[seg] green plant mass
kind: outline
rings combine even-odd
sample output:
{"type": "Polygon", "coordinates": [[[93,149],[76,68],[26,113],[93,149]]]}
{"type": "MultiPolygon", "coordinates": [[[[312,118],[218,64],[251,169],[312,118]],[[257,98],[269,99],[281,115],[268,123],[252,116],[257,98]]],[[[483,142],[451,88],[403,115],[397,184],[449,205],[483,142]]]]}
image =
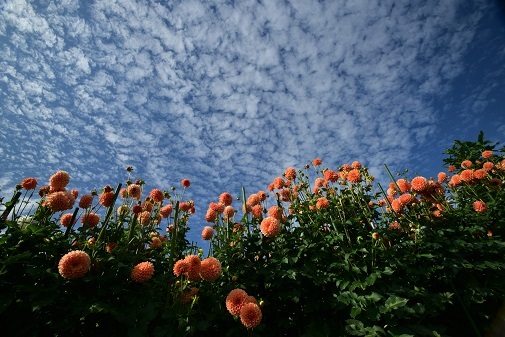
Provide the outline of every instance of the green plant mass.
{"type": "Polygon", "coordinates": [[[130,181],[130,167],[126,185],[109,186],[85,195],[69,189],[70,175],[58,170],[36,194],[37,178],[23,178],[11,200],[0,198],[0,321],[7,336],[233,336],[246,334],[258,336],[503,336],[505,291],[505,193],[502,186],[505,175],[505,148],[484,139],[482,132],[476,141],[458,141],[446,151],[445,168],[434,178],[402,176],[396,180],[385,166],[391,180],[388,186],[379,185],[360,162],[355,162],[331,169],[324,167],[319,157],[302,169],[288,168],[263,191],[248,194],[243,190],[238,201],[225,191],[210,203],[206,215],[207,225],[202,232],[205,251],[186,239],[195,204],[184,196],[191,183],[183,179],[182,189],[144,191],[144,181],[130,181]]]}

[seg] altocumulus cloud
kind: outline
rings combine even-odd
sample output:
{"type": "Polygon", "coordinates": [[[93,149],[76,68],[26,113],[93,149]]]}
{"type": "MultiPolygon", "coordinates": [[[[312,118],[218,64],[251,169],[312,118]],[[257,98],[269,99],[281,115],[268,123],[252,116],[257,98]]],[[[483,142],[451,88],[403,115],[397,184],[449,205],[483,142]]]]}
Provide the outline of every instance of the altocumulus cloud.
{"type": "Polygon", "coordinates": [[[450,92],[452,82],[465,71],[463,59],[487,8],[486,1],[380,1],[311,1],[307,0],[271,1],[171,1],[167,4],[151,1],[72,1],[33,3],[21,0],[9,0],[1,6],[0,29],[0,53],[1,155],[0,181],[7,190],[24,176],[47,177],[57,169],[71,172],[73,185],[91,189],[125,180],[127,164],[136,167],[135,174],[153,186],[168,188],[188,176],[192,181],[190,197],[195,199],[200,220],[208,203],[225,190],[238,194],[242,185],[251,193],[264,188],[288,166],[300,167],[317,156],[323,158],[325,164],[335,166],[358,159],[380,174],[382,163],[396,161],[405,165],[413,151],[436,134],[437,118],[433,101],[450,92]]]}

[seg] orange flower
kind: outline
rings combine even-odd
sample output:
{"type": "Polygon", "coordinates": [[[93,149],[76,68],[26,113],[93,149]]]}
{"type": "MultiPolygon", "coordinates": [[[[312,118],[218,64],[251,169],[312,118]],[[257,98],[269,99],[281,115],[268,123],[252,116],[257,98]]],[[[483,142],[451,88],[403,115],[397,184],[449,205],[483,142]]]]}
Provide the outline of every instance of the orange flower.
{"type": "Polygon", "coordinates": [[[401,204],[401,205],[405,206],[410,204],[414,201],[414,197],[410,194],[409,193],[405,193],[405,194],[400,195],[400,197],[398,198],[401,204]]]}
{"type": "Polygon", "coordinates": [[[327,185],[327,181],[323,178],[319,177],[315,179],[315,187],[326,187],[327,185]]]}
{"type": "Polygon", "coordinates": [[[202,231],[202,233],[201,235],[204,240],[209,240],[213,237],[214,233],[214,232],[213,228],[209,226],[205,226],[202,231]]]}
{"type": "Polygon", "coordinates": [[[260,204],[256,204],[258,205],[253,206],[251,210],[253,217],[257,218],[261,218],[263,214],[263,208],[260,204]]]}
{"type": "Polygon", "coordinates": [[[222,272],[221,264],[220,263],[216,258],[212,257],[209,257],[201,261],[200,270],[200,275],[203,280],[211,282],[215,281],[221,274],[222,272]]]}
{"type": "Polygon", "coordinates": [[[269,237],[273,237],[277,235],[280,231],[281,230],[281,226],[278,220],[274,218],[270,217],[265,217],[262,221],[260,225],[260,229],[264,236],[269,237]]]}
{"type": "Polygon", "coordinates": [[[160,238],[158,237],[154,237],[151,239],[151,243],[149,245],[150,248],[153,249],[157,249],[162,247],[162,242],[160,238]]]}
{"type": "Polygon", "coordinates": [[[70,279],[74,279],[79,278],[83,276],[87,273],[90,268],[91,263],[89,255],[85,252],[80,250],[76,250],[68,253],[63,256],[60,260],[58,266],[58,270],[60,275],[65,278],[70,279]]]}
{"type": "Polygon", "coordinates": [[[184,179],[181,181],[181,185],[185,188],[186,188],[190,187],[191,183],[189,179],[184,179]]]}
{"type": "Polygon", "coordinates": [[[313,166],[318,166],[322,164],[322,160],[319,158],[317,158],[313,160],[312,163],[313,166]]]}
{"type": "Polygon", "coordinates": [[[153,276],[154,272],[154,266],[152,262],[146,261],[147,262],[142,262],[138,264],[132,269],[131,273],[131,277],[134,281],[142,283],[148,280],[153,276]]]}
{"type": "Polygon", "coordinates": [[[276,189],[280,189],[284,187],[285,186],[285,182],[282,177],[276,177],[273,182],[273,187],[276,189]]]}
{"type": "Polygon", "coordinates": [[[471,168],[473,164],[472,163],[470,160],[463,160],[461,164],[461,166],[463,169],[467,169],[471,168]]]}
{"type": "Polygon", "coordinates": [[[205,218],[207,222],[214,222],[216,219],[218,214],[217,213],[217,212],[210,208],[209,208],[206,213],[206,214],[205,218]]]}
{"type": "Polygon", "coordinates": [[[227,192],[223,192],[220,196],[218,201],[226,206],[227,206],[231,205],[233,201],[233,198],[231,194],[227,192]]]}
{"type": "Polygon", "coordinates": [[[164,196],[162,191],[158,189],[152,189],[149,195],[150,198],[155,202],[161,202],[164,200],[164,196]]]}
{"type": "Polygon", "coordinates": [[[257,194],[252,194],[248,197],[247,202],[247,204],[252,207],[260,203],[260,199],[257,194]]]}
{"type": "Polygon", "coordinates": [[[230,219],[231,218],[235,215],[235,211],[233,207],[231,206],[226,206],[223,212],[223,214],[226,218],[230,219]]]}
{"type": "Polygon", "coordinates": [[[485,162],[483,165],[483,169],[487,171],[491,171],[494,167],[494,163],[490,162],[485,162]]]}
{"type": "Polygon", "coordinates": [[[187,274],[189,282],[190,281],[195,281],[199,279],[200,277],[201,260],[200,259],[197,255],[189,255],[185,257],[184,261],[186,261],[188,268],[187,274]]]}
{"type": "Polygon", "coordinates": [[[148,225],[150,222],[151,213],[147,211],[142,211],[139,216],[140,224],[146,226],[144,225],[148,225]]]}
{"type": "Polygon", "coordinates": [[[416,176],[418,177],[413,178],[411,182],[411,188],[413,192],[420,193],[424,192],[428,189],[429,185],[428,180],[424,177],[420,176],[416,176]]]}
{"type": "Polygon", "coordinates": [[[129,197],[139,200],[141,196],[141,192],[142,190],[140,185],[136,184],[132,184],[130,185],[129,185],[127,190],[128,192],[129,197]]]}
{"type": "Polygon", "coordinates": [[[451,187],[455,187],[461,184],[462,180],[460,176],[456,174],[452,176],[451,179],[448,184],[451,187]]]}
{"type": "Polygon", "coordinates": [[[481,180],[487,177],[488,174],[487,173],[484,169],[478,169],[473,172],[473,174],[475,179],[481,180]]]}
{"type": "Polygon", "coordinates": [[[81,219],[81,223],[86,226],[92,227],[96,227],[98,224],[100,220],[100,218],[98,214],[92,212],[85,214],[81,219]]]}
{"type": "Polygon", "coordinates": [[[241,310],[243,306],[247,303],[248,295],[244,290],[240,289],[236,289],[232,290],[228,295],[225,302],[227,310],[234,316],[239,316],[241,310]]]}
{"type": "Polygon", "coordinates": [[[361,174],[358,169],[357,170],[356,168],[349,171],[346,176],[347,180],[348,180],[352,183],[356,183],[361,182],[362,179],[361,174]]]}
{"type": "Polygon", "coordinates": [[[437,176],[437,181],[440,183],[442,183],[446,181],[448,177],[446,173],[444,172],[439,172],[437,176]]]}
{"type": "Polygon", "coordinates": [[[482,201],[478,200],[473,203],[473,208],[476,212],[481,213],[485,213],[487,211],[487,207],[486,204],[482,201]]]}
{"type": "Polygon", "coordinates": [[[56,190],[65,188],[69,182],[70,178],[68,173],[65,171],[58,171],[50,177],[49,182],[50,187],[56,190]]]}
{"type": "Polygon", "coordinates": [[[472,170],[468,169],[464,169],[460,174],[461,179],[466,182],[469,182],[473,180],[474,179],[474,175],[472,170]]]}
{"type": "Polygon", "coordinates": [[[374,240],[378,240],[380,237],[379,233],[378,232],[374,232],[373,234],[372,232],[372,237],[374,240]]]}
{"type": "Polygon", "coordinates": [[[404,192],[409,192],[411,189],[411,183],[409,183],[409,181],[405,179],[398,179],[396,183],[400,189],[400,191],[406,193],[404,192]]]}
{"type": "Polygon", "coordinates": [[[283,214],[283,210],[281,207],[277,206],[271,206],[268,211],[268,215],[273,218],[279,220],[281,220],[283,214]]]}
{"type": "Polygon", "coordinates": [[[323,175],[325,180],[332,182],[336,182],[337,181],[339,176],[338,173],[332,170],[328,169],[329,170],[325,170],[323,175]]]}
{"type": "Polygon", "coordinates": [[[297,173],[296,175],[296,170],[292,167],[290,167],[286,169],[284,175],[287,179],[292,180],[296,179],[297,173]]]}
{"type": "Polygon", "coordinates": [[[47,195],[43,205],[51,209],[53,213],[60,211],[66,210],[72,208],[75,202],[75,198],[73,196],[70,192],[65,192],[62,191],[58,192],[54,192],[47,195]]]}
{"type": "MultiPolygon", "coordinates": [[[[60,224],[64,227],[68,227],[70,225],[72,218],[73,214],[71,213],[65,213],[67,214],[63,214],[60,219],[60,224]]],[[[75,218],[74,221],[74,225],[76,221],[76,219],[75,218]]]]}
{"type": "Polygon", "coordinates": [[[493,155],[493,151],[489,150],[486,150],[482,152],[482,157],[488,159],[492,157],[493,155]]]}
{"type": "Polygon", "coordinates": [[[395,196],[398,192],[396,188],[389,187],[387,190],[387,195],[390,196],[395,196]]]}
{"type": "Polygon", "coordinates": [[[452,172],[456,170],[456,167],[453,165],[449,165],[448,168],[448,172],[452,172]]]}
{"type": "Polygon", "coordinates": [[[261,321],[262,317],[262,313],[260,308],[256,303],[252,303],[250,302],[243,305],[240,311],[240,318],[242,323],[246,328],[251,329],[259,325],[261,321]]]}
{"type": "Polygon", "coordinates": [[[329,202],[326,197],[321,197],[317,199],[316,206],[317,209],[325,209],[329,207],[329,202]]]}
{"type": "Polygon", "coordinates": [[[26,190],[31,190],[35,189],[38,183],[37,179],[32,177],[28,178],[26,178],[21,182],[21,186],[26,190]]]}
{"type": "Polygon", "coordinates": [[[80,201],[79,203],[79,207],[82,208],[86,209],[90,207],[92,203],[93,198],[91,195],[87,194],[86,194],[82,196],[80,201]]]}
{"type": "Polygon", "coordinates": [[[222,203],[215,203],[211,202],[209,205],[209,209],[211,209],[217,213],[219,214],[223,213],[224,209],[226,206],[222,203]]]}
{"type": "Polygon", "coordinates": [[[105,207],[111,207],[114,200],[114,192],[110,191],[111,192],[105,192],[101,193],[99,200],[99,203],[105,207]]]}
{"type": "Polygon", "coordinates": [[[395,213],[401,213],[403,208],[403,206],[399,199],[394,199],[391,203],[392,208],[395,213]]]}
{"type": "Polygon", "coordinates": [[[268,196],[266,192],[262,191],[258,191],[256,194],[260,201],[260,202],[265,201],[268,196]]]}
{"type": "Polygon", "coordinates": [[[171,213],[173,209],[173,208],[172,204],[169,204],[164,206],[160,209],[159,213],[162,217],[163,218],[168,218],[168,217],[171,213]]]}
{"type": "Polygon", "coordinates": [[[178,277],[184,274],[188,274],[187,273],[189,270],[189,266],[186,260],[182,259],[180,260],[179,260],[174,264],[173,271],[175,276],[178,277]]]}

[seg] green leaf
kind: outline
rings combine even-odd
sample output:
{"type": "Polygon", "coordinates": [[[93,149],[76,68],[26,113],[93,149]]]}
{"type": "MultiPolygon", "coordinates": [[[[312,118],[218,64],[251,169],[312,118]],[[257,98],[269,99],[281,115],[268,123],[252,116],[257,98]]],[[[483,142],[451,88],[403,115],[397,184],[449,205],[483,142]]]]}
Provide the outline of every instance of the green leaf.
{"type": "Polygon", "coordinates": [[[391,295],[386,301],[384,306],[379,307],[381,313],[385,313],[391,311],[391,310],[395,310],[404,306],[405,306],[408,301],[408,299],[403,298],[393,295],[391,295]]]}

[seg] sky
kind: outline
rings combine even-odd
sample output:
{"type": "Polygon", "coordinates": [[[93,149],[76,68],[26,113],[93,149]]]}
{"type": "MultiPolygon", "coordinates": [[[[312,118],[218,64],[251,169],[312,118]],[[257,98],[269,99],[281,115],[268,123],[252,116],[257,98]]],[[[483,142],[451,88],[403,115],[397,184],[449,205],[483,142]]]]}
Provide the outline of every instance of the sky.
{"type": "Polygon", "coordinates": [[[323,159],[323,167],[334,169],[358,159],[380,181],[386,178],[383,163],[395,172],[408,168],[412,172],[432,177],[442,169],[443,153],[456,139],[474,141],[481,129],[488,140],[505,141],[505,4],[497,0],[426,0],[392,1],[366,0],[200,1],[196,0],[168,1],[99,0],[95,1],[43,1],[3,0],[0,6],[0,194],[10,196],[14,186],[26,177],[37,177],[42,186],[56,170],[66,170],[71,176],[69,187],[79,189],[81,193],[126,181],[126,166],[134,167],[132,178],[146,180],[146,189],[178,187],[184,177],[192,181],[184,196],[195,201],[196,212],[190,220],[190,240],[198,241],[208,205],[226,191],[239,196],[243,186],[248,194],[263,190],[288,167],[302,168],[316,157],[323,159]]]}

